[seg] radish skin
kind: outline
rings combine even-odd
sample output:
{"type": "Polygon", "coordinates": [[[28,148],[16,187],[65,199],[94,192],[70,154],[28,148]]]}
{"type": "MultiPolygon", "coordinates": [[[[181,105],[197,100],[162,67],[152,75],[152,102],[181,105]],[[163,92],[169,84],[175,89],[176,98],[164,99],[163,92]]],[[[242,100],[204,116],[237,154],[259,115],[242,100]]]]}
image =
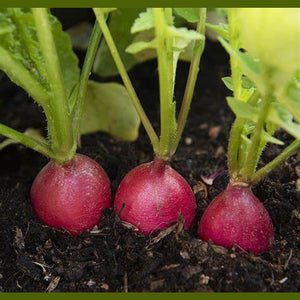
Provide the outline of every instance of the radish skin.
{"type": "Polygon", "coordinates": [[[32,205],[39,219],[47,225],[61,230],[65,230],[71,234],[76,235],[81,232],[91,229],[101,221],[103,209],[111,207],[111,186],[109,178],[101,166],[89,157],[80,154],[76,154],[75,158],[70,162],[64,165],[59,165],[51,161],[40,171],[33,183],[30,194],[32,205]]]}
{"type": "Polygon", "coordinates": [[[184,228],[190,229],[192,225],[195,213],[196,203],[194,195],[189,185],[183,177],[163,161],[156,160],[151,162],[140,165],[129,172],[121,182],[116,193],[114,207],[116,213],[122,221],[132,224],[138,231],[147,235],[153,232],[167,228],[172,222],[177,222],[180,214],[181,214],[184,220],[184,228]]]}
{"type": "Polygon", "coordinates": [[[236,245],[245,250],[258,254],[265,252],[271,245],[274,239],[274,235],[272,222],[268,213],[263,205],[252,192],[250,187],[246,187],[235,185],[229,185],[226,190],[213,199],[201,218],[198,230],[198,237],[205,241],[210,240],[216,244],[227,248],[231,248],[236,245]]]}

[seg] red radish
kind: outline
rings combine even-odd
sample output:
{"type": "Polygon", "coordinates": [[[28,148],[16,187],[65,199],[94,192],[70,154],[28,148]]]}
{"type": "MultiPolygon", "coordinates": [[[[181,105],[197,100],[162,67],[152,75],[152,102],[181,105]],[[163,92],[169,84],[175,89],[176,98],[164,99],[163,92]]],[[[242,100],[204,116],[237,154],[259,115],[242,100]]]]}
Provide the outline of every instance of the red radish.
{"type": "Polygon", "coordinates": [[[110,181],[107,175],[100,165],[85,155],[76,154],[75,158],[69,163],[63,165],[59,165],[51,161],[42,169],[34,181],[31,190],[31,201],[34,209],[41,221],[50,226],[60,229],[64,229],[73,235],[76,235],[81,232],[91,229],[98,224],[101,219],[103,210],[111,207],[111,192],[110,181]]]}
{"type": "Polygon", "coordinates": [[[205,241],[210,240],[216,244],[229,248],[236,245],[245,250],[249,250],[256,254],[262,253],[268,249],[274,240],[274,236],[272,223],[268,213],[262,204],[252,192],[250,188],[236,185],[229,185],[226,190],[214,198],[204,213],[199,225],[198,232],[199,237],[205,241]]]}
{"type": "Polygon", "coordinates": [[[177,221],[180,213],[184,220],[184,228],[190,229],[195,215],[196,203],[194,195],[190,187],[186,181],[182,176],[163,161],[156,160],[149,163],[142,164],[129,172],[122,181],[117,191],[114,204],[115,211],[119,216],[121,220],[131,224],[137,228],[141,232],[147,235],[155,231],[167,228],[172,223],[177,221]]]}

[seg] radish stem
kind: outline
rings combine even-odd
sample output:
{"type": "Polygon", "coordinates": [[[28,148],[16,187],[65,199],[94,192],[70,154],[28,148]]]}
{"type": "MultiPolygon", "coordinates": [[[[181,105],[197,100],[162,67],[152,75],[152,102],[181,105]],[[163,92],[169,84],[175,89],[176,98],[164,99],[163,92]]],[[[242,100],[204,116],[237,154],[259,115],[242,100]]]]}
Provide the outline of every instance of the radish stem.
{"type": "Polygon", "coordinates": [[[255,184],[258,182],[263,178],[272,170],[275,168],[298,150],[300,146],[300,140],[295,140],[287,147],[283,150],[281,154],[280,154],[270,162],[263,167],[255,173],[251,180],[251,184],[255,184]]]}
{"type": "Polygon", "coordinates": [[[94,25],[93,31],[90,38],[89,43],[84,62],[81,73],[78,92],[76,101],[72,111],[72,115],[74,116],[73,122],[74,130],[74,142],[76,142],[79,134],[80,122],[82,115],[84,107],[84,102],[86,95],[88,82],[91,71],[97,51],[101,39],[102,33],[97,20],[94,25]]]}
{"type": "Polygon", "coordinates": [[[48,120],[53,151],[56,155],[55,161],[59,163],[69,161],[74,157],[76,149],[76,144],[73,140],[73,133],[72,126],[68,104],[68,101],[63,83],[63,79],[59,61],[57,54],[49,20],[49,15],[46,8],[32,8],[32,11],[36,25],[38,38],[40,42],[41,50],[45,60],[48,79],[53,96],[50,103],[52,111],[51,117],[48,120]]]}
{"type": "Polygon", "coordinates": [[[145,112],[135,91],[118,52],[118,51],[106,22],[105,17],[100,8],[93,8],[94,12],[101,28],[106,41],[119,72],[122,79],[129,95],[135,107],[147,133],[153,146],[154,152],[157,153],[159,148],[159,141],[157,136],[145,112]]]}
{"type": "MultiPolygon", "coordinates": [[[[205,41],[201,39],[195,41],[194,49],[189,71],[187,82],[181,107],[179,112],[178,119],[178,123],[175,141],[173,147],[172,152],[175,152],[177,148],[181,138],[186,122],[191,103],[193,95],[199,69],[200,60],[204,49],[205,41]]],[[[200,16],[200,20],[197,24],[197,31],[203,35],[205,35],[206,10],[206,8],[201,8],[199,12],[200,16]]]]}

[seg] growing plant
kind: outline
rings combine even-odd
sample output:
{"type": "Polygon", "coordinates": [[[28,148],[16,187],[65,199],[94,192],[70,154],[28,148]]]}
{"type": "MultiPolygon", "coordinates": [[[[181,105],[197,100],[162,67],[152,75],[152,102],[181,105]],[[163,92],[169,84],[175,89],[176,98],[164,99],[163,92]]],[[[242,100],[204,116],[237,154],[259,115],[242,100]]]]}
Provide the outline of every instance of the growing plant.
{"type": "Polygon", "coordinates": [[[128,139],[134,139],[137,133],[138,121],[130,100],[124,110],[124,104],[116,105],[117,97],[126,103],[128,97],[124,89],[115,84],[102,85],[95,82],[88,81],[91,69],[101,36],[101,31],[96,21],[90,40],[81,74],[78,67],[78,60],[72,49],[69,36],[63,32],[60,23],[47,9],[41,8],[24,9],[18,8],[9,8],[0,11],[0,67],[14,83],[20,86],[42,107],[47,119],[48,139],[38,136],[34,130],[27,130],[24,134],[0,123],[0,134],[10,139],[2,142],[2,148],[13,141],[18,142],[52,159],[40,172],[34,181],[31,191],[31,199],[33,207],[40,219],[46,224],[75,234],[91,228],[98,223],[101,218],[103,209],[111,206],[111,198],[110,181],[104,170],[96,162],[84,155],[76,154],[77,142],[80,134],[95,131],[100,129],[110,132],[114,135],[122,137],[122,130],[128,129],[124,137],[128,139]],[[95,116],[88,113],[93,109],[107,116],[99,122],[100,115],[95,116]],[[115,118],[122,114],[128,117],[126,121],[121,118],[121,126],[115,118]],[[99,91],[108,98],[97,102],[92,98],[99,99],[99,91]],[[109,103],[111,110],[108,114],[106,109],[109,103]],[[118,124],[119,127],[113,126],[109,123],[118,124]]]}
{"type": "Polygon", "coordinates": [[[227,100],[236,117],[231,129],[228,147],[228,165],[230,180],[228,187],[212,201],[206,210],[200,222],[198,231],[199,237],[205,240],[211,240],[217,244],[230,248],[235,245],[245,250],[250,250],[255,253],[264,252],[272,243],[274,238],[272,222],[265,208],[252,192],[251,187],[260,181],[272,170],[296,151],[300,146],[300,127],[299,123],[300,103],[300,64],[299,41],[300,32],[299,21],[299,9],[228,9],[228,25],[211,26],[222,36],[218,39],[230,55],[231,72],[232,76],[223,78],[224,83],[233,93],[233,97],[228,97],[227,100]],[[280,127],[296,139],[276,157],[257,171],[257,166],[262,153],[268,143],[285,144],[274,136],[280,127]]]}
{"type": "MultiPolygon", "coordinates": [[[[131,32],[131,28],[134,21],[145,9],[141,8],[119,8],[111,12],[109,16],[108,22],[109,29],[113,39],[117,41],[116,46],[125,67],[127,71],[137,64],[156,58],[157,58],[157,51],[152,48],[147,48],[133,54],[126,52],[126,48],[132,43],[139,42],[150,42],[155,36],[155,32],[154,28],[147,29],[137,32],[133,35],[131,32]]],[[[109,48],[105,39],[102,39],[96,56],[93,68],[93,72],[101,76],[110,76],[119,75],[118,70],[113,59],[109,48]]],[[[173,10],[174,20],[173,25],[177,27],[191,26],[192,23],[196,23],[198,19],[198,11],[190,8],[174,8],[173,10]],[[184,12],[187,17],[186,11],[188,14],[188,20],[181,16],[184,12]]],[[[190,61],[193,51],[193,43],[190,43],[179,55],[179,60],[190,61]]]]}
{"type": "Polygon", "coordinates": [[[120,75],[134,104],[151,142],[153,147],[155,157],[154,161],[138,166],[127,174],[120,184],[115,196],[114,208],[121,220],[131,224],[139,231],[145,234],[168,227],[172,222],[176,222],[181,214],[183,218],[185,228],[190,228],[194,217],[196,205],[193,193],[187,182],[173,169],[167,163],[175,152],[178,146],[185,124],[192,98],[204,44],[204,37],[206,9],[178,9],[178,13],[188,20],[196,16],[197,27],[196,31],[185,28],[176,28],[174,25],[173,8],[149,8],[136,19],[131,29],[132,34],[152,29],[154,30],[154,38],[149,41],[136,41],[127,48],[127,52],[134,54],[146,49],[154,49],[157,55],[158,63],[160,94],[160,119],[161,130],[159,139],[145,113],[132,85],[105,20],[105,14],[113,10],[96,8],[94,11],[120,75]],[[173,100],[177,61],[179,56],[190,43],[193,43],[193,53],[185,93],[177,121],[176,119],[176,104],[173,100]]]}

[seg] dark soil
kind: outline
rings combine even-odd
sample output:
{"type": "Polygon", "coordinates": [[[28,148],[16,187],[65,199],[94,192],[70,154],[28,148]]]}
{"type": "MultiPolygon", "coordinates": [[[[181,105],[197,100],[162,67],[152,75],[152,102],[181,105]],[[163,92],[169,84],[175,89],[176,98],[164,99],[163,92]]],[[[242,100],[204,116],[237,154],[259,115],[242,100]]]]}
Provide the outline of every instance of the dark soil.
{"type": "MultiPolygon", "coordinates": [[[[172,162],[173,167],[186,178],[196,193],[198,208],[194,228],[189,232],[181,231],[176,224],[158,236],[143,237],[122,226],[112,211],[106,211],[103,221],[91,232],[74,237],[43,225],[37,218],[31,208],[29,194],[31,184],[38,171],[46,164],[47,159],[36,153],[19,145],[13,145],[0,152],[0,291],[11,292],[53,291],[58,292],[82,291],[87,292],[166,291],[179,292],[242,291],[267,291],[296,292],[299,288],[299,209],[299,195],[295,186],[297,178],[295,170],[299,156],[295,155],[272,173],[253,190],[263,202],[272,217],[275,230],[275,242],[268,252],[260,256],[225,249],[197,239],[196,230],[200,218],[210,201],[225,188],[228,181],[226,166],[227,139],[233,116],[226,105],[225,97],[227,92],[220,79],[228,72],[228,58],[217,44],[208,43],[202,62],[199,82],[197,86],[189,120],[180,146],[172,162]],[[208,176],[221,168],[225,169],[211,186],[203,184],[201,176],[208,176]]],[[[112,181],[114,191],[124,175],[137,165],[152,160],[152,149],[142,127],[138,141],[130,143],[115,140],[101,132],[82,137],[82,147],[79,151],[98,161],[107,171],[112,181]]],[[[21,131],[29,127],[45,129],[46,125],[41,111],[22,90],[11,84],[7,78],[1,77],[0,121],[21,131]]],[[[157,129],[158,111],[157,66],[153,61],[134,68],[130,74],[147,111],[157,129]]],[[[181,99],[188,69],[188,64],[180,63],[176,91],[176,99],[181,99]]],[[[281,149],[277,146],[269,146],[264,152],[262,163],[271,160],[281,149]]],[[[281,131],[279,136],[288,143],[291,139],[281,131]]]]}

